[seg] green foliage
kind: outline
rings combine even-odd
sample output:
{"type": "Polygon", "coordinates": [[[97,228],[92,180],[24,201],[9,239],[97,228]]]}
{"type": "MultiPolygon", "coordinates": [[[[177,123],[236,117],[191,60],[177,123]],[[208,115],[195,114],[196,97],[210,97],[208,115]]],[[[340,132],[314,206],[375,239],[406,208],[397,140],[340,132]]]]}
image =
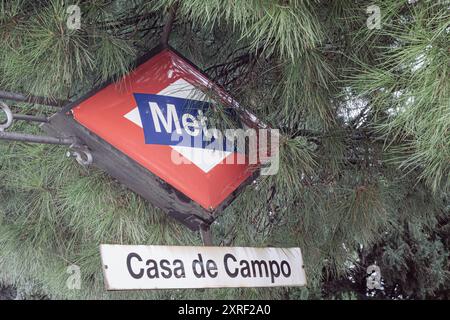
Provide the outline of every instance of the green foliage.
{"type": "MultiPolygon", "coordinates": [[[[170,43],[203,69],[265,123],[280,130],[280,169],[277,175],[257,178],[213,224],[214,241],[219,245],[301,247],[309,280],[307,288],[183,290],[168,290],[128,293],[104,292],[98,248],[100,243],[201,245],[200,237],[168,218],[165,214],[98,170],[81,168],[65,157],[63,147],[0,142],[0,281],[54,298],[130,298],[153,299],[216,298],[280,299],[335,298],[344,299],[367,298],[365,269],[374,262],[381,267],[385,288],[374,296],[393,299],[444,297],[448,286],[448,233],[450,166],[449,52],[448,47],[449,20],[448,8],[439,2],[425,1],[415,2],[387,0],[380,2],[382,29],[368,30],[366,9],[372,1],[339,1],[181,0],[170,43]],[[83,277],[81,290],[69,290],[66,285],[68,265],[79,265],[83,277]]],[[[131,1],[111,0],[79,1],[82,13],[81,30],[69,30],[66,25],[67,3],[57,0],[0,0],[0,89],[66,99],[76,98],[107,78],[121,76],[129,71],[131,62],[157,44],[167,10],[175,0],[131,1]]],[[[236,126],[227,109],[219,106],[211,116],[219,128],[236,126]]],[[[50,108],[20,104],[13,109],[22,113],[52,115],[50,108]]],[[[9,130],[38,133],[38,128],[18,122],[9,130]]]]}
{"type": "Polygon", "coordinates": [[[349,275],[344,277],[329,279],[324,284],[328,297],[341,297],[348,294],[354,294],[359,299],[377,298],[388,299],[440,299],[449,300],[448,289],[450,279],[448,253],[449,230],[448,207],[443,209],[438,203],[432,204],[428,194],[421,185],[407,192],[416,195],[416,199],[410,196],[398,206],[399,219],[391,229],[384,232],[383,240],[379,241],[373,245],[366,247],[361,246],[353,266],[349,271],[349,275]],[[367,290],[365,284],[367,275],[366,271],[367,265],[375,264],[379,266],[383,286],[383,290],[367,290]],[[441,215],[435,217],[429,209],[435,205],[442,208],[441,215]]]}
{"type": "Polygon", "coordinates": [[[377,115],[376,128],[386,135],[386,140],[392,141],[398,139],[402,139],[402,155],[396,161],[407,171],[420,170],[422,178],[436,191],[450,187],[450,93],[448,69],[450,62],[450,53],[448,49],[448,36],[450,24],[450,15],[447,7],[442,3],[435,4],[420,2],[412,6],[400,5],[398,1],[386,1],[385,6],[389,7],[390,18],[382,29],[376,35],[390,40],[380,43],[376,63],[362,63],[361,72],[355,76],[351,84],[359,94],[370,98],[373,110],[377,115]],[[409,19],[402,18],[405,10],[408,10],[409,19]]]}

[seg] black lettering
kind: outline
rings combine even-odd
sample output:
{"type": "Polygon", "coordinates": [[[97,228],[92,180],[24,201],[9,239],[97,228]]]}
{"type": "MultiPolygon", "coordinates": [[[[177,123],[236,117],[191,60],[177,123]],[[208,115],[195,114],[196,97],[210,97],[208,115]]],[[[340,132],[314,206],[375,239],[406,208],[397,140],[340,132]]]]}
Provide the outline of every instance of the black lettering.
{"type": "Polygon", "coordinates": [[[279,277],[280,273],[280,268],[277,262],[273,260],[272,259],[269,263],[271,274],[271,282],[274,283],[274,278],[275,278],[279,277]],[[276,268],[276,272],[274,272],[274,265],[276,268]]]}
{"type": "Polygon", "coordinates": [[[144,273],[144,269],[141,268],[139,272],[140,273],[134,273],[131,266],[131,260],[132,258],[136,258],[139,262],[142,262],[142,259],[138,254],[134,253],[130,253],[127,257],[127,265],[128,271],[131,276],[136,279],[139,279],[143,277],[144,273]]]}
{"type": "Polygon", "coordinates": [[[228,266],[228,260],[231,259],[235,262],[237,262],[236,258],[231,254],[226,254],[224,257],[224,262],[225,270],[228,275],[233,278],[235,278],[238,276],[238,272],[239,272],[237,268],[236,267],[235,272],[231,272],[228,266]]]}
{"type": "Polygon", "coordinates": [[[291,272],[291,268],[288,262],[284,260],[281,263],[281,271],[284,277],[288,278],[289,276],[290,278],[291,272]],[[285,265],[287,269],[287,271],[285,271],[285,270],[285,265]]]}
{"type": "Polygon", "coordinates": [[[194,260],[192,266],[194,275],[198,278],[204,278],[205,276],[205,272],[202,258],[201,254],[198,254],[198,259],[194,260]],[[200,266],[200,272],[197,272],[197,266],[200,266]]]}
{"type": "Polygon", "coordinates": [[[147,275],[150,279],[159,278],[159,274],[157,262],[155,260],[149,259],[148,261],[147,259],[146,265],[150,267],[147,270],[147,275]]]}
{"type": "Polygon", "coordinates": [[[252,270],[254,277],[263,277],[263,272],[262,268],[264,267],[265,275],[265,277],[269,277],[269,274],[268,267],[265,261],[261,260],[261,261],[256,260],[252,260],[251,263],[252,266],[252,270]],[[256,267],[258,267],[258,274],[256,271],[256,267]]]}
{"type": "Polygon", "coordinates": [[[185,278],[185,271],[183,262],[181,260],[177,259],[176,261],[175,259],[173,263],[174,267],[174,271],[173,271],[175,278],[185,278]],[[176,268],[176,265],[180,265],[178,266],[176,268]]]}
{"type": "Polygon", "coordinates": [[[250,266],[247,260],[241,260],[240,265],[242,267],[241,270],[241,276],[245,278],[250,277],[251,277],[250,266]]]}
{"type": "Polygon", "coordinates": [[[206,268],[208,275],[212,278],[213,278],[217,277],[218,273],[218,269],[216,263],[212,260],[208,260],[206,263],[206,268]]]}
{"type": "Polygon", "coordinates": [[[167,279],[171,277],[172,277],[172,271],[170,267],[170,263],[168,260],[164,259],[162,261],[161,259],[160,265],[162,270],[161,272],[161,276],[167,279]]]}

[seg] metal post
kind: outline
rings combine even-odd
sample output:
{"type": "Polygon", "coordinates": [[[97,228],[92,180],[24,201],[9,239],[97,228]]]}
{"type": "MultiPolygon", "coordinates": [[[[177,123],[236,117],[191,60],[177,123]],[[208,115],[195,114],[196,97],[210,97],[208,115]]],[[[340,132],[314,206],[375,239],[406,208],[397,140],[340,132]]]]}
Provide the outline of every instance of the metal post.
{"type": "Polygon", "coordinates": [[[213,242],[212,235],[210,227],[211,226],[201,225],[199,229],[200,233],[203,243],[204,246],[213,246],[213,242]]]}
{"type": "Polygon", "coordinates": [[[13,119],[15,120],[19,120],[31,122],[36,122],[47,123],[48,121],[49,120],[45,117],[33,116],[29,115],[17,114],[13,114],[13,119]]]}
{"type": "Polygon", "coordinates": [[[50,144],[65,145],[71,145],[75,143],[75,139],[69,138],[57,138],[48,136],[44,136],[34,135],[22,133],[6,132],[0,131],[0,140],[18,141],[34,143],[50,144]]]}

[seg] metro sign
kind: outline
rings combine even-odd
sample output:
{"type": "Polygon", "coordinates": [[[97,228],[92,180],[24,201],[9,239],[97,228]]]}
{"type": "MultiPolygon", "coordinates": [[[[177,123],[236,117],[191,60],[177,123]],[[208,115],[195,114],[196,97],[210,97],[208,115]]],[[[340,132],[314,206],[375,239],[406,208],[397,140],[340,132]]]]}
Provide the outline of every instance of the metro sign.
{"type": "Polygon", "coordinates": [[[238,152],[231,142],[222,137],[215,136],[206,113],[218,102],[234,111],[239,117],[238,104],[228,94],[177,52],[170,48],[158,47],[141,59],[136,68],[117,83],[109,82],[73,103],[65,107],[63,111],[52,117],[44,127],[50,134],[76,137],[80,142],[91,150],[95,165],[105,170],[121,182],[193,229],[212,222],[216,215],[234,199],[241,188],[256,176],[256,167],[247,163],[237,163],[232,159],[238,152]]]}

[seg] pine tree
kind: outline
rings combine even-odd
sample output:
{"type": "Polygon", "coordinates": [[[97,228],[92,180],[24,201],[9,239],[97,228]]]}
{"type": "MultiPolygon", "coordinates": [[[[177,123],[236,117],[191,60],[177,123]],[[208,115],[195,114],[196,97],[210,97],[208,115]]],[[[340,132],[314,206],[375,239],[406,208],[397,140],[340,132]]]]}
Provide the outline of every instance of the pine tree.
{"type": "MultiPolygon", "coordinates": [[[[212,227],[216,245],[300,247],[303,252],[308,280],[307,288],[184,290],[167,290],[130,293],[104,292],[98,249],[99,243],[201,245],[200,237],[170,219],[162,212],[95,168],[85,169],[64,156],[64,147],[22,143],[0,142],[0,282],[20,287],[26,284],[50,298],[268,298],[364,298],[371,294],[366,287],[366,267],[375,264],[380,266],[385,288],[374,293],[376,297],[403,298],[444,297],[449,286],[450,134],[449,72],[450,54],[448,41],[450,16],[447,1],[282,0],[130,0],[61,1],[57,0],[0,0],[0,90],[72,101],[109,77],[125,75],[134,60],[157,45],[170,7],[178,6],[170,43],[224,87],[243,105],[272,127],[281,129],[279,174],[259,178],[241,194],[212,227]],[[69,290],[66,285],[67,266],[77,264],[82,272],[82,290],[69,290]],[[67,7],[77,4],[82,12],[80,29],[69,29],[67,7]]],[[[14,111],[48,116],[55,112],[54,108],[34,103],[9,103],[14,111]]],[[[17,121],[11,130],[37,134],[39,128],[17,121]]]]}

